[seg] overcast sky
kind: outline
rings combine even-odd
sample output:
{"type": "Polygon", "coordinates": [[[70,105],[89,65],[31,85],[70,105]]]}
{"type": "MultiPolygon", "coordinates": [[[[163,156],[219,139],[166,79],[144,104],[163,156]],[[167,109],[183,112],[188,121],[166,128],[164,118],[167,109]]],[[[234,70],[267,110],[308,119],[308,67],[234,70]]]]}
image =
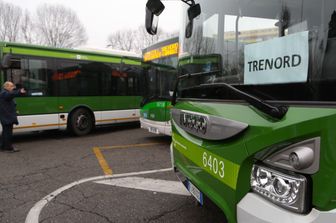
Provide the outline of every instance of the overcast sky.
{"type": "MultiPolygon", "coordinates": [[[[27,9],[32,12],[40,5],[45,3],[52,4],[61,4],[72,9],[76,12],[86,29],[89,38],[86,46],[95,47],[105,47],[107,43],[107,38],[110,33],[123,29],[134,28],[144,24],[145,18],[145,5],[148,0],[69,0],[4,0],[5,2],[9,2],[19,6],[24,9],[27,9]]],[[[165,1],[164,3],[166,7],[165,11],[160,17],[159,27],[168,32],[179,30],[180,14],[180,1],[165,1]]]]}

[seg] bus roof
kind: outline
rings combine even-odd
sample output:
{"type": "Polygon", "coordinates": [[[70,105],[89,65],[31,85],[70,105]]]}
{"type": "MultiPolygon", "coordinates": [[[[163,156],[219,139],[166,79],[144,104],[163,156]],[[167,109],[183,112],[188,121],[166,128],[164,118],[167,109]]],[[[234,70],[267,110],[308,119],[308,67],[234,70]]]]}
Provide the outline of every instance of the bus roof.
{"type": "Polygon", "coordinates": [[[88,47],[81,47],[77,48],[74,48],[74,50],[76,50],[88,52],[95,52],[99,53],[115,55],[127,57],[141,58],[141,54],[138,54],[133,52],[118,50],[106,48],[88,47]]]}
{"type": "MultiPolygon", "coordinates": [[[[0,50],[4,53],[13,51],[13,53],[18,54],[41,56],[61,58],[83,60],[103,61],[110,62],[105,58],[113,58],[120,59],[124,58],[134,60],[141,62],[141,56],[133,53],[120,51],[110,50],[89,49],[90,48],[84,49],[75,49],[57,48],[37,45],[17,43],[5,42],[0,42],[0,47],[4,50],[0,50]]],[[[116,60],[111,62],[117,62],[116,60]]]]}
{"type": "Polygon", "coordinates": [[[142,50],[143,52],[143,54],[154,49],[156,49],[160,47],[165,46],[170,44],[175,43],[179,41],[179,37],[177,36],[175,37],[170,37],[159,41],[155,43],[150,46],[147,47],[142,50]]]}

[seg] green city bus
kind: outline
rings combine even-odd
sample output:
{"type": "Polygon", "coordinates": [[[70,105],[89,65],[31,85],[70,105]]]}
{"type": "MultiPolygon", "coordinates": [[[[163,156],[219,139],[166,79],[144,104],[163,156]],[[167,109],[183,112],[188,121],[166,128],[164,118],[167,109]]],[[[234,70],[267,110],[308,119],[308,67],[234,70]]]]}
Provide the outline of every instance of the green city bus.
{"type": "MultiPolygon", "coordinates": [[[[183,183],[200,204],[215,203],[223,212],[228,222],[336,222],[336,87],[336,0],[330,0],[184,0],[182,28],[180,32],[180,56],[184,67],[188,66],[187,72],[179,73],[178,80],[172,101],[172,140],[171,149],[172,163],[175,171],[183,183]],[[216,53],[221,61],[217,69],[205,68],[216,53]],[[193,58],[202,59],[200,63],[192,63],[193,58]]],[[[158,17],[165,7],[160,0],[149,0],[146,9],[146,27],[149,33],[156,34],[158,17]]]]}
{"type": "Polygon", "coordinates": [[[176,80],[177,72],[177,57],[179,48],[177,36],[157,43],[143,50],[144,69],[146,70],[146,86],[145,95],[141,104],[140,117],[141,128],[145,129],[151,133],[167,135],[171,135],[171,125],[170,118],[171,98],[176,80]]]}
{"type": "Polygon", "coordinates": [[[16,98],[19,125],[14,126],[14,132],[37,131],[55,129],[68,129],[76,135],[84,135],[88,133],[96,126],[106,124],[111,124],[124,122],[139,121],[139,105],[143,97],[144,76],[141,57],[128,53],[116,52],[116,53],[80,50],[60,49],[31,45],[2,42],[0,46],[0,58],[2,62],[1,83],[5,81],[11,81],[19,87],[25,87],[27,95],[16,98]]]}

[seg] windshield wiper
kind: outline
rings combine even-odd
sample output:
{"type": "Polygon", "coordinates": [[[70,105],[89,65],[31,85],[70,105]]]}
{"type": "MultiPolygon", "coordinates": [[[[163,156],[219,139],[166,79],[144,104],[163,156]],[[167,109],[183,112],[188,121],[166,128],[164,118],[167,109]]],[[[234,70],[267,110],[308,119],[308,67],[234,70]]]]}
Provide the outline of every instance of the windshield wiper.
{"type": "MultiPolygon", "coordinates": [[[[252,95],[242,91],[236,88],[231,85],[224,83],[212,83],[210,84],[202,84],[198,86],[193,87],[196,88],[205,88],[220,87],[232,92],[233,93],[238,97],[247,102],[254,107],[264,113],[274,118],[278,119],[282,119],[286,114],[288,110],[288,106],[278,105],[273,105],[266,102],[252,95]]],[[[176,97],[177,91],[178,81],[177,81],[175,90],[173,96],[172,100],[172,104],[175,105],[176,103],[176,97]]],[[[204,73],[193,74],[197,76],[202,74],[215,73],[213,72],[206,72],[204,73]]],[[[179,79],[188,77],[184,75],[179,78],[179,79]]]]}
{"type": "Polygon", "coordinates": [[[215,74],[221,72],[220,70],[216,70],[212,71],[202,72],[197,73],[189,74],[182,75],[178,77],[178,80],[183,79],[185,79],[197,76],[208,75],[215,74]]]}

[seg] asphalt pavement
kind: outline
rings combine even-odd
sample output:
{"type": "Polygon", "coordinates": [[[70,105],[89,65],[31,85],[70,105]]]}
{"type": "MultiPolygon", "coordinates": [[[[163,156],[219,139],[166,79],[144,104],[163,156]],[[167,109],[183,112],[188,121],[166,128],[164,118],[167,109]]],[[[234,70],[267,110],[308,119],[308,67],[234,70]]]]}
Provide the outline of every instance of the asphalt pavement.
{"type": "Polygon", "coordinates": [[[15,153],[0,153],[0,222],[14,223],[18,222],[35,223],[39,222],[52,223],[132,222],[224,222],[223,217],[217,209],[212,207],[200,207],[177,179],[171,168],[171,164],[169,152],[170,137],[153,135],[139,128],[139,124],[129,124],[120,126],[111,126],[97,129],[87,136],[79,137],[71,136],[67,131],[54,131],[36,132],[14,135],[15,146],[22,151],[15,153]]]}

